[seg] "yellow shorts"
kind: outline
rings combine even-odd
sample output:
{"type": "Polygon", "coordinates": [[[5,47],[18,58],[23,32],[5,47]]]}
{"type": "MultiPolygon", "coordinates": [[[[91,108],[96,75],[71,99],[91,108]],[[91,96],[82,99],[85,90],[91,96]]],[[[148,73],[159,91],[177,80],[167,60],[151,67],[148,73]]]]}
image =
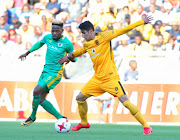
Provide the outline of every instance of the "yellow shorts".
{"type": "Polygon", "coordinates": [[[86,84],[81,91],[81,93],[88,97],[92,96],[96,96],[95,97],[100,95],[106,92],[107,92],[115,97],[121,97],[121,96],[126,94],[122,85],[121,85],[119,77],[115,77],[112,79],[113,78],[106,80],[101,80],[97,79],[95,76],[91,78],[86,84]]]}

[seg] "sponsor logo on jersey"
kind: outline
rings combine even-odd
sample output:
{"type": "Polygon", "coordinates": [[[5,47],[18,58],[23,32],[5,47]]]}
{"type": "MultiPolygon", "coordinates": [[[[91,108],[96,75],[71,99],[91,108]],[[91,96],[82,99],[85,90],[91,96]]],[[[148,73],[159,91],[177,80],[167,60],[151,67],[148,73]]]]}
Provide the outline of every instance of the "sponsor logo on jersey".
{"type": "Polygon", "coordinates": [[[95,40],[95,44],[98,45],[99,45],[99,41],[97,40],[95,40]]]}
{"type": "Polygon", "coordinates": [[[94,47],[92,50],[93,55],[94,54],[96,53],[96,49],[94,47]]]}
{"type": "Polygon", "coordinates": [[[97,56],[101,54],[99,53],[98,53],[94,55],[93,54],[92,58],[97,56]]]}
{"type": "Polygon", "coordinates": [[[57,47],[53,46],[50,46],[51,50],[53,49],[54,50],[58,50],[57,47]]]}

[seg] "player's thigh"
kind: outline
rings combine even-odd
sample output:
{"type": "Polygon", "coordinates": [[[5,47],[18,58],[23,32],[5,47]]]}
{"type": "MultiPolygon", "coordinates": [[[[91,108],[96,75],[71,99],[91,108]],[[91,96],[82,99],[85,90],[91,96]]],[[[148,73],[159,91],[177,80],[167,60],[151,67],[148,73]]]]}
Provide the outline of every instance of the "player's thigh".
{"type": "Polygon", "coordinates": [[[100,95],[104,93],[104,91],[100,88],[101,84],[101,81],[97,79],[94,77],[92,77],[86,84],[83,88],[82,87],[81,93],[85,95],[86,97],[95,96],[95,97],[100,95]]]}
{"type": "Polygon", "coordinates": [[[106,82],[103,83],[101,87],[103,90],[109,93],[115,97],[119,97],[118,98],[124,95],[126,95],[125,91],[121,83],[119,78],[117,77],[118,78],[111,79],[106,82]]]}
{"type": "Polygon", "coordinates": [[[61,80],[62,76],[61,74],[51,73],[42,73],[39,79],[38,84],[42,87],[44,91],[49,91],[49,90],[54,88],[61,80]]]}

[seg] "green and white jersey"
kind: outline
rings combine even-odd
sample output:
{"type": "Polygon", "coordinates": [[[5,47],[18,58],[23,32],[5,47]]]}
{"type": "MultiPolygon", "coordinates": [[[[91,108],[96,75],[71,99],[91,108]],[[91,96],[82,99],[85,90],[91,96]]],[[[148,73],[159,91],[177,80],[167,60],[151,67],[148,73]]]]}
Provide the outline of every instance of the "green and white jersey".
{"type": "Polygon", "coordinates": [[[69,41],[67,37],[63,36],[58,40],[53,40],[52,34],[47,34],[49,35],[45,35],[43,39],[40,42],[40,44],[47,44],[47,48],[45,60],[45,64],[44,69],[43,71],[50,72],[61,73],[63,69],[63,65],[58,64],[60,57],[63,57],[67,55],[67,53],[70,53],[74,51],[73,46],[73,44],[69,41]]]}

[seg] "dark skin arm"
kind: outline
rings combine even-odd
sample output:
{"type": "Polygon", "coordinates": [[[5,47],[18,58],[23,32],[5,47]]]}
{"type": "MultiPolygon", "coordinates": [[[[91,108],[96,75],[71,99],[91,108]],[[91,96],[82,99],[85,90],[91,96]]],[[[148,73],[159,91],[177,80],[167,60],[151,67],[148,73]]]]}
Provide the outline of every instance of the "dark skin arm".
{"type": "Polygon", "coordinates": [[[70,53],[70,54],[67,55],[69,56],[61,57],[59,60],[59,64],[62,64],[66,62],[66,63],[71,62],[69,61],[75,62],[75,58],[73,54],[74,53],[70,53]]]}
{"type": "Polygon", "coordinates": [[[26,55],[27,57],[28,55],[30,52],[31,51],[27,51],[27,52],[21,55],[20,55],[18,59],[22,59],[20,60],[22,61],[26,59],[26,55]]]}

